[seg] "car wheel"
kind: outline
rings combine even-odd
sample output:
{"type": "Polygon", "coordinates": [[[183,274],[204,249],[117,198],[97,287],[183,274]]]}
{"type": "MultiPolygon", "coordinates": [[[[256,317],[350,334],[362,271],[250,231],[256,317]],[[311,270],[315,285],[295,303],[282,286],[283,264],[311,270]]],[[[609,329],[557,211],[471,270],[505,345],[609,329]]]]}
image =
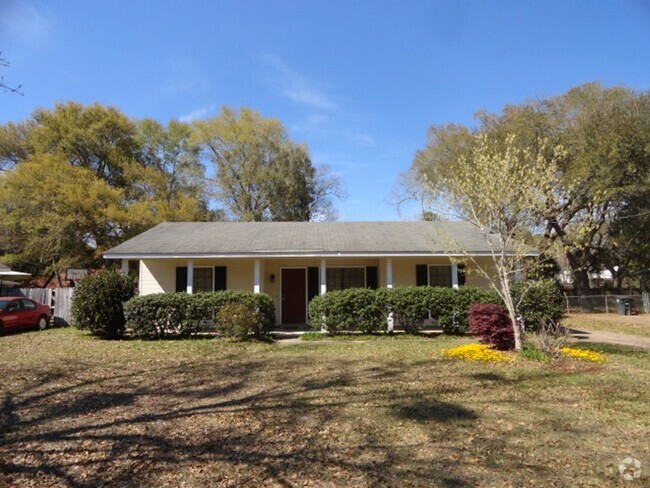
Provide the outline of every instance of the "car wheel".
{"type": "Polygon", "coordinates": [[[45,315],[41,315],[38,320],[37,325],[38,330],[43,330],[47,328],[48,322],[47,318],[45,315]]]}
{"type": "Polygon", "coordinates": [[[3,335],[4,329],[2,320],[0,320],[0,336],[3,335]]]}

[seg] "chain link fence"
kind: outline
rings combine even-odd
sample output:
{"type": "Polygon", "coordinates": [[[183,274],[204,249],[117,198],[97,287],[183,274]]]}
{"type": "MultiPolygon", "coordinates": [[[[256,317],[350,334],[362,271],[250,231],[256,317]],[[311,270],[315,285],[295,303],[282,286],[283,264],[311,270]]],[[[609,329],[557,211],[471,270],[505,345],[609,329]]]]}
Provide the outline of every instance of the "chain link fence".
{"type": "Polygon", "coordinates": [[[621,299],[631,299],[631,305],[630,309],[632,313],[650,313],[650,298],[648,293],[644,293],[640,295],[604,295],[582,296],[565,296],[567,313],[582,313],[586,312],[601,313],[619,313],[619,308],[622,304],[625,311],[624,304],[621,299]]]}

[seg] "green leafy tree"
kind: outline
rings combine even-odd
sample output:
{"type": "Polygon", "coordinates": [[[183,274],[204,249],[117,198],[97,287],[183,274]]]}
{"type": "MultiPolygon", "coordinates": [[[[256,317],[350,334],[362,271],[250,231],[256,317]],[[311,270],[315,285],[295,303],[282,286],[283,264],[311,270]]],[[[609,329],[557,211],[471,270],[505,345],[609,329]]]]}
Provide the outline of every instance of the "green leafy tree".
{"type": "Polygon", "coordinates": [[[208,208],[208,200],[203,183],[203,167],[199,159],[199,148],[190,143],[190,131],[186,124],[171,122],[166,128],[150,119],[136,123],[114,108],[97,104],[89,106],[69,102],[57,105],[51,110],[38,109],[28,121],[0,125],[0,188],[0,250],[8,255],[2,259],[38,273],[70,266],[90,267],[103,265],[101,254],[108,248],[163,221],[186,221],[207,220],[214,217],[208,208]]]}
{"type": "Polygon", "coordinates": [[[472,129],[458,125],[435,126],[430,129],[427,146],[416,154],[411,170],[416,175],[409,180],[418,185],[426,178],[428,189],[444,189],[453,176],[462,158],[472,159],[477,146],[472,134],[486,134],[498,145],[505,147],[510,136],[515,135],[514,144],[534,154],[544,150],[546,159],[552,157],[553,147],[562,146],[566,155],[559,161],[555,192],[563,197],[549,200],[545,214],[545,224],[541,232],[544,241],[554,242],[565,256],[573,271],[576,288],[583,294],[589,289],[589,272],[612,266],[614,240],[610,234],[621,212],[635,199],[644,198],[650,193],[650,183],[647,176],[650,171],[650,93],[636,92],[622,87],[604,88],[595,82],[577,87],[557,97],[505,106],[501,114],[477,113],[477,127],[472,129]],[[543,148],[541,140],[547,142],[543,148]]]}
{"type": "Polygon", "coordinates": [[[332,197],[340,195],[338,181],[329,174],[326,168],[314,168],[305,146],[290,142],[285,129],[278,120],[264,118],[254,111],[243,107],[239,112],[223,107],[216,118],[194,122],[194,138],[214,165],[215,173],[215,187],[217,198],[224,203],[231,216],[239,220],[248,221],[278,220],[283,221],[305,221],[317,219],[333,218],[332,197]]]}
{"type": "Polygon", "coordinates": [[[128,217],[122,205],[123,193],[121,189],[111,188],[88,169],[72,166],[60,156],[40,155],[20,165],[0,178],[0,214],[2,247],[7,254],[2,260],[37,274],[44,269],[58,270],[67,266],[75,266],[101,261],[101,252],[117,241],[120,235],[120,224],[128,217]]]}
{"type": "Polygon", "coordinates": [[[611,240],[609,255],[603,260],[605,266],[611,271],[615,281],[615,288],[619,289],[623,287],[623,279],[630,274],[634,275],[650,269],[650,195],[643,195],[629,201],[625,207],[618,213],[617,218],[611,225],[609,236],[611,240]]]}
{"type": "Polygon", "coordinates": [[[63,157],[70,165],[87,169],[106,182],[109,186],[119,188],[128,188],[130,180],[137,174],[137,166],[141,164],[138,159],[137,128],[136,124],[115,108],[97,104],[86,106],[73,102],[57,104],[53,110],[39,109],[34,112],[27,136],[30,155],[41,154],[49,154],[63,157]]]}

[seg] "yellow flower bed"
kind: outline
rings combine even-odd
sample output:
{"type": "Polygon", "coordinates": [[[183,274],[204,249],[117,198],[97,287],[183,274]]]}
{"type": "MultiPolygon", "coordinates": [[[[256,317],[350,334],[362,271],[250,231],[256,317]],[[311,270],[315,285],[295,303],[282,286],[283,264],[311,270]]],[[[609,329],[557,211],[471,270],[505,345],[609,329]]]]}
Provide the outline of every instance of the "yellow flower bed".
{"type": "Polygon", "coordinates": [[[513,362],[513,358],[505,354],[486,345],[478,344],[468,344],[442,351],[443,356],[468,361],[478,361],[494,363],[504,362],[509,363],[513,362]]]}
{"type": "Polygon", "coordinates": [[[571,358],[579,360],[592,362],[597,363],[604,363],[607,359],[604,354],[588,350],[564,347],[560,351],[563,355],[571,358]]]}

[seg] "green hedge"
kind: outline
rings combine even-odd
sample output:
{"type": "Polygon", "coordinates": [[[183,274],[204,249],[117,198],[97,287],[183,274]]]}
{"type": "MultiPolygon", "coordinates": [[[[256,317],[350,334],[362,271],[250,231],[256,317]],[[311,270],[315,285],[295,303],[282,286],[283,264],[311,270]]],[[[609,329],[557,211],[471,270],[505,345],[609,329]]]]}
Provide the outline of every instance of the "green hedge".
{"type": "Polygon", "coordinates": [[[517,307],[517,311],[524,321],[525,330],[534,332],[539,330],[543,322],[551,320],[555,322],[560,322],[565,314],[566,308],[566,304],[560,288],[553,280],[542,280],[531,282],[523,282],[517,283],[512,286],[512,293],[514,302],[517,307]]]}
{"type": "MultiPolygon", "coordinates": [[[[468,329],[468,311],[473,304],[504,304],[495,291],[463,286],[458,289],[442,287],[405,287],[373,290],[357,288],[330,292],[312,299],[309,306],[309,314],[313,328],[318,329],[324,328],[331,334],[347,331],[378,332],[387,330],[387,318],[392,311],[395,326],[403,329],[411,333],[419,331],[429,317],[448,334],[466,334],[468,329]]],[[[519,303],[518,312],[524,320],[527,330],[536,331],[542,321],[549,320],[560,321],[564,314],[564,302],[560,290],[552,280],[524,282],[513,285],[513,296],[515,303],[519,303]]]]}
{"type": "Polygon", "coordinates": [[[430,306],[431,288],[425,287],[402,287],[404,288],[383,289],[377,290],[377,294],[383,309],[383,316],[388,317],[389,313],[393,312],[394,326],[403,328],[407,333],[414,333],[420,331],[424,321],[428,319],[430,306]]]}
{"type": "Polygon", "coordinates": [[[376,332],[385,328],[385,317],[384,312],[375,290],[360,288],[351,288],[349,289],[329,292],[324,295],[314,297],[309,304],[309,315],[313,329],[326,329],[329,333],[336,334],[342,331],[362,331],[366,333],[376,332]]]}
{"type": "Polygon", "coordinates": [[[183,338],[192,336],[202,331],[213,330],[218,330],[219,326],[215,319],[220,310],[226,305],[235,304],[243,304],[248,306],[257,313],[259,320],[250,332],[257,337],[269,332],[275,323],[275,309],[271,298],[265,294],[254,294],[249,292],[228,290],[209,293],[200,293],[189,295],[182,292],[170,294],[153,294],[133,298],[126,303],[124,308],[126,320],[126,327],[131,329],[134,336],[147,339],[157,339],[175,337],[183,338]]]}
{"type": "Polygon", "coordinates": [[[392,311],[395,326],[400,327],[411,333],[421,330],[430,313],[433,321],[442,327],[444,332],[450,334],[464,334],[467,330],[467,318],[469,307],[476,303],[501,303],[496,293],[472,287],[462,287],[458,289],[439,287],[402,287],[400,288],[372,290],[359,288],[328,292],[324,295],[315,297],[310,303],[309,311],[312,327],[316,329],[324,328],[331,334],[347,331],[378,332],[387,330],[387,318],[392,311]]]}
{"type": "Polygon", "coordinates": [[[438,306],[440,298],[448,298],[449,304],[445,307],[439,308],[436,314],[432,308],[432,316],[437,324],[442,327],[443,331],[448,334],[464,335],[468,330],[468,318],[470,307],[475,304],[502,304],[502,301],[496,292],[479,288],[462,286],[457,290],[446,288],[437,288],[445,292],[436,294],[436,303],[438,306]]]}

